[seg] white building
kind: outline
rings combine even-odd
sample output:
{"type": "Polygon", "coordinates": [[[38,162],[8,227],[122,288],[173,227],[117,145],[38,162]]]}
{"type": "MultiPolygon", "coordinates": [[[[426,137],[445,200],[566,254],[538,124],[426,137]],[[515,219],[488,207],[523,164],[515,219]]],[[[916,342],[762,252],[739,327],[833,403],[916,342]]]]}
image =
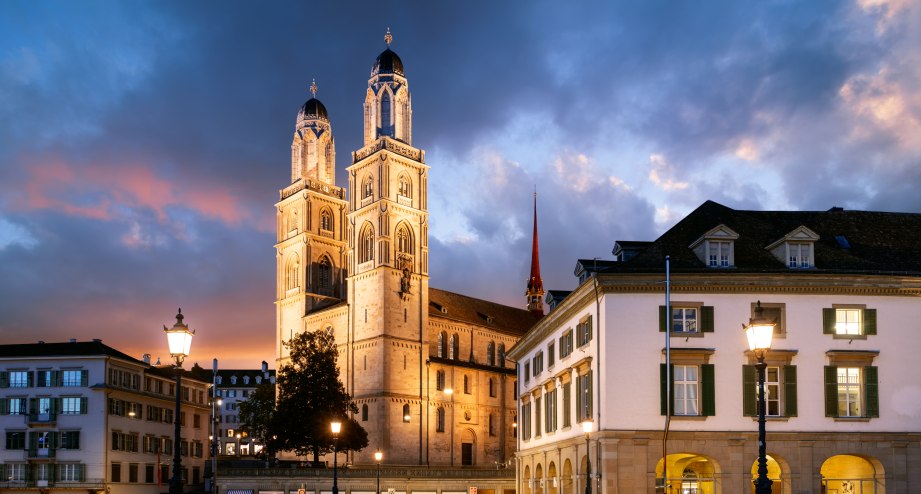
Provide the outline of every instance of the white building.
{"type": "Polygon", "coordinates": [[[264,446],[248,435],[240,421],[239,412],[239,403],[248,399],[258,386],[264,383],[275,384],[275,370],[269,370],[267,362],[262,362],[262,367],[258,369],[219,369],[216,378],[216,396],[221,401],[217,412],[218,417],[219,454],[230,456],[253,456],[261,452],[264,446]]]}
{"type": "Polygon", "coordinates": [[[754,360],[742,330],[758,301],[777,324],[773,347],[767,354],[767,455],[774,493],[905,494],[921,492],[921,388],[915,359],[921,338],[921,215],[856,211],[798,212],[738,211],[707,201],[654,242],[617,242],[614,253],[618,261],[578,261],[576,273],[582,283],[551,310],[508,354],[519,361],[520,419],[518,467],[520,494],[568,494],[585,492],[586,462],[590,459],[594,493],[653,493],[663,474],[663,452],[672,493],[751,493],[758,452],[754,360]],[[671,347],[673,405],[664,452],[666,328],[671,347]],[[671,267],[671,315],[665,308],[666,255],[671,267]],[[591,420],[594,432],[584,434],[579,422],[591,420]]]}
{"type": "MultiPolygon", "coordinates": [[[[151,366],[146,355],[144,361],[135,359],[96,340],[85,342],[71,342],[0,345],[0,427],[3,431],[4,446],[0,455],[0,489],[4,492],[57,492],[70,491],[151,494],[165,491],[169,486],[174,432],[175,380],[172,368],[151,366]]],[[[182,373],[181,433],[182,463],[186,490],[201,489],[208,441],[208,384],[182,373]]]]}

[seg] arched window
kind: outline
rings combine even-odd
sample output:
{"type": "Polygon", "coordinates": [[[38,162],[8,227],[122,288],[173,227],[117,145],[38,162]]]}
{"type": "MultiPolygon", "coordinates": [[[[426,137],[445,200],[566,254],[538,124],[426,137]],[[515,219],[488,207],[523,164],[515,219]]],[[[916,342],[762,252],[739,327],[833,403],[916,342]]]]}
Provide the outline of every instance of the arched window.
{"type": "Polygon", "coordinates": [[[244,376],[243,379],[243,383],[244,385],[248,385],[250,380],[250,377],[248,376],[244,376]]]}
{"type": "Polygon", "coordinates": [[[447,334],[444,330],[438,334],[438,341],[437,356],[443,358],[447,356],[448,350],[447,334]]]}
{"type": "Polygon", "coordinates": [[[458,359],[458,337],[456,333],[450,336],[448,359],[458,359]]]}
{"type": "Polygon", "coordinates": [[[498,364],[496,364],[500,367],[504,367],[505,365],[505,360],[506,356],[505,347],[504,343],[500,343],[498,349],[498,364]]]}
{"type": "Polygon", "coordinates": [[[444,390],[445,384],[445,371],[443,370],[440,370],[436,371],[436,389],[439,390],[444,390]]]}
{"type": "Polygon", "coordinates": [[[439,407],[436,411],[436,432],[445,432],[445,410],[443,407],[439,407]]]}
{"type": "Polygon", "coordinates": [[[411,233],[409,229],[406,225],[400,225],[397,230],[396,234],[397,240],[397,253],[413,254],[413,246],[411,233]]]}
{"type": "Polygon", "coordinates": [[[299,279],[299,259],[297,255],[293,254],[288,259],[286,264],[285,277],[286,281],[285,286],[287,290],[295,289],[300,286],[299,279]]]}
{"type": "Polygon", "coordinates": [[[368,407],[367,403],[362,405],[361,413],[362,421],[368,421],[368,407]]]}
{"type": "Polygon", "coordinates": [[[296,232],[298,229],[298,214],[297,209],[292,209],[288,218],[288,228],[289,232],[296,232]]]}
{"type": "Polygon", "coordinates": [[[324,208],[320,214],[320,229],[326,231],[332,232],[334,230],[333,225],[333,217],[332,212],[328,209],[324,208]]]}
{"type": "Polygon", "coordinates": [[[399,179],[399,183],[398,194],[403,197],[412,198],[412,184],[408,177],[401,175],[399,179]]]}
{"type": "Polygon", "coordinates": [[[491,377],[488,379],[489,395],[491,397],[496,397],[496,392],[495,379],[491,377]]]}
{"type": "Polygon", "coordinates": [[[373,178],[369,175],[366,179],[363,184],[362,191],[362,199],[372,197],[373,191],[373,178]]]}
{"type": "Polygon", "coordinates": [[[237,383],[237,376],[233,375],[235,376],[231,376],[231,384],[234,385],[237,383]]]}
{"type": "Polygon", "coordinates": [[[488,417],[488,432],[490,436],[495,436],[496,434],[496,429],[495,418],[494,414],[490,413],[488,417]]]}
{"type": "Polygon", "coordinates": [[[411,417],[410,414],[410,408],[409,404],[404,404],[403,407],[403,422],[410,422],[411,417]]]}
{"type": "Polygon", "coordinates": [[[321,294],[327,294],[331,292],[332,284],[332,266],[329,258],[324,256],[319,261],[317,266],[318,268],[318,288],[321,294]]]}
{"type": "Polygon", "coordinates": [[[373,228],[370,224],[366,224],[362,230],[360,235],[359,250],[359,263],[362,263],[373,260],[374,256],[374,235],[373,228]]]}
{"type": "Polygon", "coordinates": [[[487,346],[487,365],[495,366],[495,343],[492,341],[490,341],[487,346]]]}
{"type": "Polygon", "coordinates": [[[463,383],[464,393],[466,394],[470,394],[470,385],[469,378],[466,374],[463,377],[463,383]]]}
{"type": "Polygon", "coordinates": [[[385,90],[381,98],[381,135],[393,136],[391,121],[391,99],[390,94],[385,90]]]}

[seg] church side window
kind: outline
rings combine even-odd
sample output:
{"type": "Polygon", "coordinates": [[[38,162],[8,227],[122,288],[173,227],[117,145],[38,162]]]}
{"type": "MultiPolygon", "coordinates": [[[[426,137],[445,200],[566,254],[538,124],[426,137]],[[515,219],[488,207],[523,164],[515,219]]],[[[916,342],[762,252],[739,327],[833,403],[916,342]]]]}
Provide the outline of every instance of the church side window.
{"type": "Polygon", "coordinates": [[[449,348],[448,359],[458,359],[459,350],[458,345],[459,345],[458,340],[458,334],[452,334],[450,338],[449,344],[449,348]]]}
{"type": "Polygon", "coordinates": [[[332,285],[332,268],[331,263],[327,257],[320,258],[318,265],[318,288],[323,293],[327,293],[331,291],[332,285]]]}
{"type": "Polygon", "coordinates": [[[360,236],[359,253],[359,263],[362,263],[373,260],[374,244],[374,236],[373,229],[370,225],[366,225],[360,236]]]}
{"type": "Polygon", "coordinates": [[[445,358],[448,352],[447,347],[448,344],[447,339],[447,333],[443,331],[438,334],[438,343],[437,356],[441,358],[445,358]]]}
{"type": "Polygon", "coordinates": [[[490,341],[487,346],[487,365],[495,366],[495,342],[490,341]]]}
{"type": "Polygon", "coordinates": [[[505,356],[506,354],[505,347],[504,343],[500,343],[498,347],[498,364],[496,364],[500,367],[504,367],[505,363],[505,356]]]}
{"type": "Polygon", "coordinates": [[[436,412],[436,432],[445,432],[445,410],[443,407],[439,407],[436,412]]]}

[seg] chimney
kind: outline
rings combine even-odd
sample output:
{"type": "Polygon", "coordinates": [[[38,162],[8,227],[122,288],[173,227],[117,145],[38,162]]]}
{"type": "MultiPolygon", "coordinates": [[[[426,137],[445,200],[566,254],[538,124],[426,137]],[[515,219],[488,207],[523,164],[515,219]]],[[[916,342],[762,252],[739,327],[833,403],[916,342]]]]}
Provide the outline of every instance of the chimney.
{"type": "Polygon", "coordinates": [[[144,363],[149,365],[151,362],[151,354],[147,353],[145,353],[144,355],[143,353],[142,359],[144,363]]]}

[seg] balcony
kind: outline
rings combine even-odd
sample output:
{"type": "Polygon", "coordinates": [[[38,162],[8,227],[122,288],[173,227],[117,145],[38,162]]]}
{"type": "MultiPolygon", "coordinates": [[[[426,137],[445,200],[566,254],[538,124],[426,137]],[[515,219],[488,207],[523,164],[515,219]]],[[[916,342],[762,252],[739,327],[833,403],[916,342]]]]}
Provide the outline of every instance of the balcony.
{"type": "Polygon", "coordinates": [[[24,415],[25,420],[27,424],[32,425],[48,424],[52,424],[56,422],[56,413],[52,413],[48,412],[42,413],[31,412],[24,415]]]}
{"type": "Polygon", "coordinates": [[[56,450],[53,448],[30,448],[26,450],[28,459],[48,459],[56,457],[56,450]]]}

